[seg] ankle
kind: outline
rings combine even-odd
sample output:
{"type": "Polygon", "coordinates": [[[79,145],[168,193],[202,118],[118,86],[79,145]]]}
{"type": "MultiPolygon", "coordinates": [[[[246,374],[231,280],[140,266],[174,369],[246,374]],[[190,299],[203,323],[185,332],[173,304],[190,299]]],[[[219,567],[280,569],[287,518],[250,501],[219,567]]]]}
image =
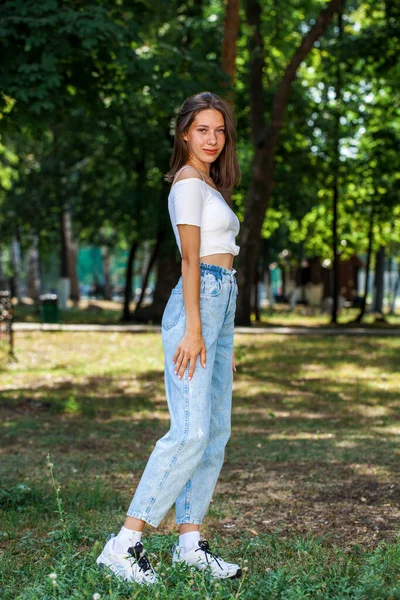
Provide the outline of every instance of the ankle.
{"type": "Polygon", "coordinates": [[[137,542],[141,542],[142,535],[142,531],[136,531],[122,526],[118,534],[114,540],[114,546],[115,550],[122,552],[126,552],[130,547],[134,547],[137,542]]]}
{"type": "Polygon", "coordinates": [[[179,535],[179,546],[183,547],[187,551],[192,549],[198,547],[198,543],[200,540],[200,533],[199,529],[194,531],[190,531],[179,535]]]}

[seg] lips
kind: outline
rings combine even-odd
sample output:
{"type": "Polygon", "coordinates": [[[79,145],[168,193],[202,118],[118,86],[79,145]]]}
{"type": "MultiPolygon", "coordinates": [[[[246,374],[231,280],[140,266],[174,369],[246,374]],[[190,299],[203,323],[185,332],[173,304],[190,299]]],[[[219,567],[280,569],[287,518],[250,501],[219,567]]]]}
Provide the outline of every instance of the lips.
{"type": "Polygon", "coordinates": [[[216,154],[217,152],[217,150],[212,150],[204,149],[205,152],[209,154],[216,154]]]}

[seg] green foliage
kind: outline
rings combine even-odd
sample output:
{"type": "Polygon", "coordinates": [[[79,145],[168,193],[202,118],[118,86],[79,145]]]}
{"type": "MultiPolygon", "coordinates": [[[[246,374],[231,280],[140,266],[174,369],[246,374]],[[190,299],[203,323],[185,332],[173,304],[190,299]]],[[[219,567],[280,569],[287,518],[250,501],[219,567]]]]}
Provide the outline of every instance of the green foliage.
{"type": "MultiPolygon", "coordinates": [[[[154,240],[162,229],[175,251],[167,210],[168,187],[163,180],[170,156],[175,114],[184,98],[203,88],[226,94],[227,77],[220,69],[225,3],[220,0],[169,2],[161,5],[140,0],[71,2],[7,0],[0,6],[0,111],[3,131],[0,149],[0,238],[3,246],[16,234],[26,250],[35,234],[39,239],[41,256],[52,253],[59,242],[59,221],[66,207],[72,216],[75,239],[107,246],[127,248],[134,241],[154,240]]],[[[336,115],[340,115],[339,216],[340,254],[344,257],[366,251],[368,226],[371,210],[376,212],[373,249],[384,244],[394,256],[399,249],[399,116],[395,96],[400,80],[397,50],[399,35],[399,8],[394,0],[345,2],[343,37],[339,45],[335,22],[301,65],[289,99],[284,126],[276,153],[272,200],[261,233],[276,255],[287,247],[295,257],[315,255],[332,259],[332,188],[334,164],[334,127],[336,115]],[[342,73],[341,100],[335,97],[335,84],[338,64],[342,73]]],[[[266,53],[263,72],[265,115],[267,123],[274,95],[288,61],[325,2],[321,0],[278,2],[270,0],[262,4],[261,32],[266,53]]],[[[238,118],[238,152],[243,175],[242,184],[233,194],[234,206],[240,217],[244,216],[246,194],[251,181],[252,145],[250,140],[248,74],[250,32],[241,7],[241,24],[237,45],[235,107],[238,118]]]]}
{"type": "Polygon", "coordinates": [[[374,250],[381,244],[389,246],[394,255],[398,250],[399,231],[396,216],[399,204],[399,171],[397,158],[400,148],[398,109],[393,101],[393,91],[399,83],[398,68],[393,53],[395,41],[399,36],[398,22],[394,19],[397,10],[392,3],[373,3],[364,2],[360,5],[347,2],[344,17],[344,34],[340,48],[337,43],[335,29],[328,31],[311,54],[306,64],[302,65],[288,106],[287,119],[276,158],[275,181],[271,207],[266,216],[263,236],[270,237],[270,231],[276,227],[276,214],[281,214],[280,234],[276,236],[287,249],[295,246],[309,256],[332,258],[331,226],[332,216],[333,130],[335,113],[340,110],[340,139],[341,157],[339,169],[340,196],[339,207],[339,228],[340,252],[343,258],[366,251],[369,216],[372,205],[377,214],[374,243],[374,250]],[[342,71],[342,97],[339,103],[335,95],[334,83],[338,61],[342,71]]]}
{"type": "Polygon", "coordinates": [[[86,2],[76,7],[73,3],[48,0],[41,2],[18,0],[8,0],[2,3],[0,11],[1,63],[0,88],[3,92],[1,110],[6,108],[9,96],[16,101],[14,109],[19,112],[18,120],[25,116],[30,120],[39,115],[49,123],[54,122],[54,111],[66,110],[73,105],[94,103],[104,84],[116,68],[128,59],[128,49],[138,43],[138,21],[130,18],[117,3],[100,3],[86,2]],[[24,106],[29,106],[29,111],[24,110],[24,106]]]}
{"type": "Polygon", "coordinates": [[[7,195],[5,210],[8,217],[1,225],[3,242],[17,230],[23,246],[29,246],[32,233],[39,236],[41,254],[51,252],[57,243],[60,217],[66,207],[72,214],[75,236],[98,243],[99,235],[107,246],[125,246],[137,238],[144,241],[155,236],[162,223],[168,220],[165,198],[167,191],[162,175],[167,171],[172,138],[172,117],[185,96],[208,86],[209,78],[218,80],[215,91],[222,90],[226,78],[219,68],[216,53],[203,54],[204,46],[198,42],[206,34],[208,43],[220,44],[220,24],[223,17],[222,5],[203,10],[191,3],[168,3],[160,13],[159,6],[137,0],[120,3],[109,2],[95,3],[87,2],[78,7],[68,2],[45,2],[38,5],[33,2],[5,2],[1,9],[3,50],[14,48],[11,62],[3,62],[0,80],[3,102],[3,122],[8,133],[6,145],[13,148],[19,158],[19,186],[15,185],[7,195]]]}

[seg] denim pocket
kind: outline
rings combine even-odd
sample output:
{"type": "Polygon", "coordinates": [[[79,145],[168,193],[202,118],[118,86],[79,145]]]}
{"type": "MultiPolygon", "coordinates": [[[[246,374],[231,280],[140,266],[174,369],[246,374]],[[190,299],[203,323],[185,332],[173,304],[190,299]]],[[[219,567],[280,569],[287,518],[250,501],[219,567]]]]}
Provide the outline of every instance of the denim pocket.
{"type": "Polygon", "coordinates": [[[164,330],[168,330],[175,326],[178,322],[182,314],[184,307],[183,294],[173,293],[172,292],[163,313],[161,324],[164,330]]]}
{"type": "Polygon", "coordinates": [[[221,293],[222,289],[222,279],[216,278],[211,272],[206,272],[201,274],[200,289],[200,297],[207,298],[212,298],[217,296],[221,293]]]}

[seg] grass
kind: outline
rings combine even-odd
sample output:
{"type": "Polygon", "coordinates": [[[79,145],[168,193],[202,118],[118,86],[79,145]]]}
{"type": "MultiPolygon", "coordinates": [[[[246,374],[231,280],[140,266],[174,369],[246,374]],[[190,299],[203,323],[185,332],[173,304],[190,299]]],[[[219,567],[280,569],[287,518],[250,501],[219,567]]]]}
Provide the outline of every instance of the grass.
{"type": "MultiPolygon", "coordinates": [[[[261,323],[253,320],[253,324],[259,326],[321,327],[330,327],[330,315],[322,314],[319,309],[298,305],[294,311],[290,311],[288,304],[275,304],[273,308],[266,308],[261,310],[261,323]]],[[[122,313],[122,303],[99,300],[81,300],[76,306],[70,302],[70,308],[61,312],[61,322],[65,324],[83,324],[87,323],[104,325],[119,324],[122,313]]],[[[363,319],[361,326],[365,327],[383,327],[400,326],[400,315],[385,315],[385,321],[377,320],[374,313],[367,313],[363,319]]],[[[39,317],[32,303],[20,303],[15,306],[14,310],[15,320],[19,322],[39,322],[39,317]]],[[[352,322],[360,312],[356,309],[345,308],[337,321],[340,326],[360,326],[352,322]]],[[[130,309],[134,309],[134,303],[130,309]]]]}
{"type": "MultiPolygon", "coordinates": [[[[287,304],[277,304],[272,308],[261,309],[261,315],[262,325],[269,326],[313,327],[331,327],[331,319],[330,315],[324,314],[318,309],[298,304],[292,312],[287,304]]],[[[385,314],[385,321],[381,320],[372,312],[368,313],[364,316],[361,324],[353,322],[359,313],[359,309],[348,308],[344,308],[338,317],[338,325],[349,327],[365,327],[369,328],[382,327],[400,326],[400,316],[385,314]]]]}
{"type": "MultiPolygon", "coordinates": [[[[60,319],[62,323],[69,324],[83,324],[88,323],[104,325],[105,324],[120,324],[120,320],[122,313],[122,304],[118,302],[105,301],[99,300],[81,300],[78,304],[70,302],[68,310],[60,311],[60,319]]],[[[15,321],[29,323],[40,322],[40,316],[32,302],[27,300],[23,303],[19,303],[14,306],[14,315],[15,321]]]]}
{"type": "Polygon", "coordinates": [[[400,599],[400,491],[398,483],[400,420],[400,340],[396,338],[297,337],[237,335],[232,436],[227,448],[225,463],[202,532],[216,552],[247,567],[242,580],[214,582],[206,575],[171,567],[170,546],[177,540],[173,508],[157,530],[150,527],[145,531],[146,547],[164,583],[151,591],[109,578],[94,563],[109,531],[118,531],[135,487],[156,440],[167,431],[169,423],[164,394],[161,336],[157,334],[17,332],[16,338],[17,363],[4,364],[0,372],[1,451],[0,472],[0,598],[4,600],[91,599],[95,593],[103,598],[224,599],[400,599]]]}

